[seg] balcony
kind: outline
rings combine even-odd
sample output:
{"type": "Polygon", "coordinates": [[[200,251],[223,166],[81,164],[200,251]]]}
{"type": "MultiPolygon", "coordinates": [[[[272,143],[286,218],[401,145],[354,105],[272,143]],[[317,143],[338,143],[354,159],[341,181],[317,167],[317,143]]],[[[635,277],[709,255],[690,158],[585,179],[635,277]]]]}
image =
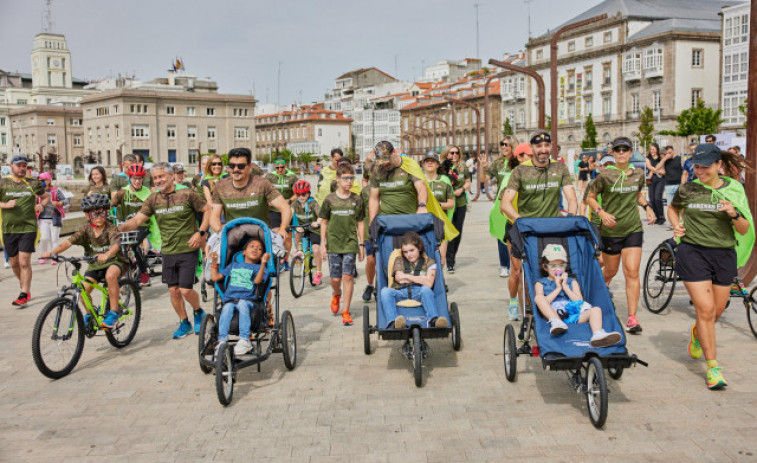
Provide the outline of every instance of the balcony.
{"type": "Polygon", "coordinates": [[[514,93],[504,93],[502,96],[503,101],[506,102],[515,102],[516,98],[514,93]]]}
{"type": "Polygon", "coordinates": [[[654,67],[645,69],[645,77],[648,79],[659,78],[663,77],[663,70],[662,66],[658,66],[654,67]]]}
{"type": "Polygon", "coordinates": [[[638,111],[627,111],[626,114],[626,120],[636,120],[640,119],[640,112],[638,111]]]}
{"type": "Polygon", "coordinates": [[[634,70],[630,71],[627,71],[623,73],[623,78],[625,82],[629,82],[640,81],[641,77],[641,71],[639,70],[634,70]]]}
{"type": "Polygon", "coordinates": [[[516,91],[515,90],[514,95],[515,100],[520,101],[525,100],[526,96],[524,91],[516,91]]]}

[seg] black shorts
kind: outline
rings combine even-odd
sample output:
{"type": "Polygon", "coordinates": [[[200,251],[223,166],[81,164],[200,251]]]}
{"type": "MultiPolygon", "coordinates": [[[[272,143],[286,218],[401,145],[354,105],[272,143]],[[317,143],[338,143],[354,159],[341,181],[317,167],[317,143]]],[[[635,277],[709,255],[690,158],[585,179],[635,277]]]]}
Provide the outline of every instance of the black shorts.
{"type": "Polygon", "coordinates": [[[29,233],[11,233],[3,234],[3,241],[8,257],[12,258],[17,256],[19,252],[30,253],[35,252],[35,244],[37,233],[35,232],[31,232],[29,233]]]}
{"type": "Polygon", "coordinates": [[[623,237],[609,237],[603,236],[601,237],[602,243],[602,252],[609,255],[617,255],[621,254],[621,251],[626,248],[637,247],[641,248],[643,244],[643,232],[635,232],[623,237]]]}
{"type": "Polygon", "coordinates": [[[192,289],[196,281],[196,270],[198,265],[199,255],[199,250],[195,250],[190,252],[172,255],[162,255],[162,282],[166,284],[169,288],[177,286],[183,289],[192,289]]]}
{"type": "Polygon", "coordinates": [[[320,234],[316,233],[308,233],[308,237],[312,246],[316,245],[320,246],[321,244],[321,239],[320,234]]]}
{"type": "Polygon", "coordinates": [[[714,285],[723,286],[730,286],[737,276],[737,258],[735,250],[731,248],[711,248],[685,243],[678,244],[675,263],[675,271],[684,282],[692,282],[711,281],[714,285]]]}
{"type": "Polygon", "coordinates": [[[365,247],[365,256],[374,256],[376,252],[376,250],[375,246],[371,240],[366,240],[364,241],[365,247]]]}
{"type": "Polygon", "coordinates": [[[270,228],[277,228],[281,226],[281,221],[282,217],[280,212],[269,210],[269,214],[270,228]]]}
{"type": "Polygon", "coordinates": [[[507,222],[505,226],[505,231],[504,238],[505,242],[509,242],[511,241],[510,237],[510,233],[512,229],[513,225],[513,224],[508,221],[507,222]]]}
{"type": "Polygon", "coordinates": [[[84,273],[84,277],[88,278],[96,282],[100,282],[104,281],[108,269],[112,266],[117,266],[123,275],[123,269],[121,265],[116,263],[112,263],[104,268],[99,269],[95,270],[88,270],[84,273]]]}

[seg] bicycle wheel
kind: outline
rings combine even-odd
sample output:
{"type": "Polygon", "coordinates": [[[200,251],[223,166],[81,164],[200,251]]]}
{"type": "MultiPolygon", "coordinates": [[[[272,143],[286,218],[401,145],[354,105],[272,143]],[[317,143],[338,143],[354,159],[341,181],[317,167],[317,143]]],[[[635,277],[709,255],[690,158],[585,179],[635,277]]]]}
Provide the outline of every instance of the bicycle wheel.
{"type": "Polygon", "coordinates": [[[295,298],[299,298],[303,294],[305,280],[304,269],[304,261],[302,257],[297,256],[292,261],[290,273],[290,286],[292,294],[295,298]]]}
{"type": "Polygon", "coordinates": [[[69,374],[78,362],[83,351],[84,343],[84,330],[82,317],[74,306],[72,300],[65,298],[56,298],[45,306],[40,313],[34,325],[32,344],[32,353],[35,364],[41,373],[51,379],[58,379],[69,374]]]}
{"type": "Polygon", "coordinates": [[[674,261],[669,249],[665,244],[661,244],[651,255],[649,259],[645,270],[643,284],[643,293],[645,305],[650,312],[657,314],[663,311],[668,305],[672,299],[675,288],[677,276],[674,267],[674,261]]]}
{"type": "Polygon", "coordinates": [[[128,345],[133,339],[138,329],[141,317],[141,303],[140,294],[137,286],[133,281],[124,278],[119,281],[119,303],[121,314],[116,326],[112,329],[104,330],[108,341],[115,347],[122,348],[128,345]]]}
{"type": "Polygon", "coordinates": [[[748,302],[744,301],[747,306],[747,319],[751,330],[754,336],[757,337],[757,300],[754,298],[757,297],[757,286],[750,292],[748,302]]]}

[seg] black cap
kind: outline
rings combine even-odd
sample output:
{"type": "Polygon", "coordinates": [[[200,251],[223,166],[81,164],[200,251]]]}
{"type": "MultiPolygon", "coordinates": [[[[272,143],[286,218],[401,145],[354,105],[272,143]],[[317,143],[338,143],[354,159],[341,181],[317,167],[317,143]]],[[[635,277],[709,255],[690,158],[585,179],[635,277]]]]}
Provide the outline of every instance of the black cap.
{"type": "Polygon", "coordinates": [[[378,158],[382,158],[387,159],[391,156],[394,151],[393,145],[388,141],[380,141],[375,147],[375,151],[378,158]]]}
{"type": "Polygon", "coordinates": [[[611,146],[613,149],[617,147],[626,147],[632,150],[633,149],[633,145],[632,141],[628,138],[626,137],[617,137],[612,141],[611,146]]]}
{"type": "Polygon", "coordinates": [[[434,160],[438,163],[440,162],[439,156],[431,151],[429,151],[425,156],[422,161],[423,162],[424,162],[429,159],[433,159],[434,160]]]}
{"type": "Polygon", "coordinates": [[[721,150],[716,145],[708,143],[698,144],[691,159],[691,163],[694,165],[709,166],[722,159],[721,150]]]}
{"type": "Polygon", "coordinates": [[[551,143],[551,136],[549,132],[545,131],[539,131],[534,133],[530,140],[530,144],[535,145],[539,144],[544,142],[551,143]]]}
{"type": "Polygon", "coordinates": [[[29,161],[26,157],[26,156],[18,154],[19,155],[14,155],[11,160],[10,164],[18,164],[23,162],[28,164],[30,162],[29,161]]]}

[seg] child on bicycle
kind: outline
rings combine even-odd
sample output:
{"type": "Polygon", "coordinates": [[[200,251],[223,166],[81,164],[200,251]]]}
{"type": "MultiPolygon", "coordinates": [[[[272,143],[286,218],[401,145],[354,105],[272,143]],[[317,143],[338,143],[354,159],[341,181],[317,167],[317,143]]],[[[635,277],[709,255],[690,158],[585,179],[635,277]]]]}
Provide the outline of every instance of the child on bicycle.
{"type": "MultiPolygon", "coordinates": [[[[305,225],[309,225],[310,229],[308,233],[308,237],[310,241],[316,267],[313,284],[320,285],[322,281],[322,262],[320,258],[320,246],[321,242],[319,228],[320,227],[318,216],[320,212],[320,208],[316,200],[310,196],[311,186],[309,182],[305,180],[298,180],[293,187],[293,191],[296,199],[291,205],[296,224],[305,225]]],[[[304,230],[298,228],[295,237],[295,242],[298,256],[303,257],[302,239],[304,230]]]]}
{"type": "MultiPolygon", "coordinates": [[[[81,207],[89,222],[72,235],[69,239],[58,246],[50,253],[43,254],[43,259],[62,253],[74,245],[83,246],[86,255],[97,257],[97,261],[89,265],[83,276],[88,280],[94,282],[105,280],[107,286],[110,309],[101,323],[102,328],[114,328],[120,316],[119,301],[119,278],[125,271],[129,263],[121,251],[121,234],[112,223],[107,220],[110,207],[110,200],[106,194],[97,193],[85,196],[81,202],[81,207]]],[[[84,283],[85,292],[90,295],[93,288],[90,284],[84,283]]],[[[84,314],[84,321],[85,327],[89,325],[90,314],[84,314]]]]}
{"type": "Polygon", "coordinates": [[[437,270],[437,264],[434,259],[425,255],[423,242],[417,233],[410,231],[402,236],[400,242],[402,257],[395,260],[393,268],[388,270],[393,273],[394,282],[392,287],[385,287],[380,291],[381,305],[388,323],[387,329],[404,329],[407,321],[403,315],[397,315],[397,301],[410,299],[420,301],[427,317],[429,327],[442,328],[447,327],[448,322],[446,318],[438,315],[433,287],[437,270]]]}
{"type": "Polygon", "coordinates": [[[542,254],[542,269],[548,275],[539,279],[534,286],[535,295],[534,300],[540,312],[551,323],[550,334],[557,335],[567,332],[568,327],[566,323],[589,323],[593,334],[590,340],[591,347],[606,347],[614,345],[621,341],[621,334],[617,332],[607,333],[602,327],[602,313],[600,308],[583,301],[582,295],[578,282],[567,275],[567,254],[563,246],[558,244],[548,244],[542,254]]]}
{"type": "Polygon", "coordinates": [[[219,336],[218,340],[219,344],[228,340],[230,325],[235,311],[239,311],[239,340],[234,348],[234,355],[241,356],[251,351],[252,345],[250,341],[252,320],[251,311],[255,308],[256,328],[264,324],[260,318],[264,312],[261,310],[265,288],[264,282],[269,277],[265,266],[270,258],[269,254],[264,252],[264,243],[258,238],[251,238],[244,246],[243,252],[244,262],[234,262],[227,266],[219,273],[218,255],[214,252],[210,253],[211,265],[211,279],[216,282],[228,277],[228,283],[224,293],[222,310],[218,324],[219,336]]]}

